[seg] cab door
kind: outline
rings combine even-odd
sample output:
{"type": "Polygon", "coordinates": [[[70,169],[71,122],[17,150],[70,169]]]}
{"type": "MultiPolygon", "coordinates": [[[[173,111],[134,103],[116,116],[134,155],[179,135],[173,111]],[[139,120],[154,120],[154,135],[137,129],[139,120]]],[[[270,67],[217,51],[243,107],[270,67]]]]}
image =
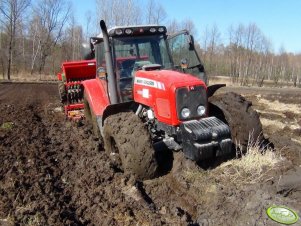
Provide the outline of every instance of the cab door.
{"type": "Polygon", "coordinates": [[[187,30],[184,30],[172,35],[168,36],[167,40],[171,55],[172,58],[176,69],[182,72],[190,74],[195,76],[199,78],[205,82],[207,85],[207,77],[204,70],[204,67],[195,49],[193,36],[191,36],[187,30]]]}

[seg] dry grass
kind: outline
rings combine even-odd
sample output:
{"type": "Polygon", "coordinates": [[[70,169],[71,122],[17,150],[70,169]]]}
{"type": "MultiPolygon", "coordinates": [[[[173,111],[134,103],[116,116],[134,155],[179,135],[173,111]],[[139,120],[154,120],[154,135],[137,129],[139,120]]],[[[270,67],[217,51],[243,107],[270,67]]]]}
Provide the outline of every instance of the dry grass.
{"type": "Polygon", "coordinates": [[[218,84],[226,84],[226,86],[232,86],[236,84],[233,84],[230,77],[222,76],[211,76],[209,79],[209,85],[218,84]]]}
{"type": "Polygon", "coordinates": [[[293,138],[291,138],[292,141],[297,143],[301,145],[301,138],[297,139],[293,138]]]}
{"type": "Polygon", "coordinates": [[[258,143],[254,143],[256,144],[249,145],[246,153],[241,156],[241,158],[234,159],[222,164],[217,168],[213,172],[214,177],[219,181],[226,184],[230,182],[240,186],[240,185],[253,184],[257,183],[261,181],[271,179],[267,177],[269,172],[275,169],[280,165],[278,164],[284,160],[281,155],[270,149],[264,150],[261,149],[258,143]]]}
{"type": "MultiPolygon", "coordinates": [[[[232,81],[231,77],[227,76],[210,75],[209,77],[209,81],[210,85],[215,84],[219,84],[223,83],[228,85],[226,86],[241,86],[240,84],[240,80],[239,78],[237,82],[232,82],[232,81]]],[[[290,87],[290,88],[294,87],[294,86],[293,82],[287,82],[281,81],[277,84],[272,80],[265,80],[263,84],[263,87],[290,87]]],[[[249,77],[248,86],[258,87],[257,83],[254,79],[250,78],[249,77]]]]}
{"type": "Polygon", "coordinates": [[[282,158],[280,153],[268,148],[264,150],[261,148],[258,142],[250,142],[248,146],[247,152],[243,154],[240,153],[241,156],[223,163],[212,170],[208,171],[199,170],[195,171],[189,171],[191,170],[184,171],[184,178],[189,182],[191,186],[201,188],[202,193],[215,193],[216,189],[216,182],[226,186],[230,184],[228,183],[234,184],[238,187],[249,184],[254,184],[262,181],[266,181],[270,179],[269,174],[271,171],[279,169],[282,165],[284,158],[282,158]]]}
{"type": "Polygon", "coordinates": [[[270,127],[274,129],[275,130],[280,130],[285,129],[283,128],[287,125],[278,120],[273,120],[265,118],[260,118],[260,120],[263,126],[266,127],[270,127]]]}
{"type": "Polygon", "coordinates": [[[298,125],[301,112],[301,104],[292,104],[279,102],[278,100],[275,101],[271,101],[263,98],[262,99],[260,94],[256,95],[259,104],[265,108],[264,110],[256,110],[261,113],[275,117],[282,117],[281,121],[280,122],[279,118],[275,119],[271,119],[265,118],[264,114],[260,119],[263,126],[272,128],[274,130],[282,130],[286,127],[287,127],[291,130],[295,130],[301,127],[298,125]],[[288,120],[286,115],[284,114],[288,112],[292,113],[294,114],[294,118],[288,120]]]}
{"type": "MultiPolygon", "coordinates": [[[[23,73],[21,72],[17,74],[12,74],[11,77],[11,81],[22,82],[38,82],[53,81],[57,81],[57,76],[54,74],[37,74],[23,73]]],[[[5,81],[1,75],[0,78],[0,82],[3,81],[5,81]]]]}
{"type": "Polygon", "coordinates": [[[202,190],[207,189],[211,190],[210,185],[208,186],[210,178],[210,174],[207,172],[203,170],[194,170],[188,169],[190,170],[184,170],[183,175],[184,178],[191,184],[195,187],[202,188],[202,190]]]}
{"type": "Polygon", "coordinates": [[[43,225],[41,219],[42,218],[42,214],[38,212],[39,213],[34,214],[36,215],[30,216],[26,219],[26,223],[23,225],[30,226],[41,226],[43,225]]]}
{"type": "MultiPolygon", "coordinates": [[[[220,84],[226,84],[227,87],[253,87],[260,88],[255,84],[256,85],[252,85],[252,81],[250,80],[249,84],[247,86],[243,86],[241,85],[239,80],[237,81],[233,81],[231,77],[227,76],[221,76],[215,75],[217,76],[209,76],[209,85],[220,84]]],[[[271,86],[270,83],[265,83],[264,86],[271,86]]]]}
{"type": "Polygon", "coordinates": [[[298,114],[301,114],[301,104],[292,104],[279,102],[278,100],[274,101],[271,101],[263,98],[259,98],[261,99],[258,99],[258,103],[263,105],[267,109],[272,111],[273,112],[282,112],[280,113],[286,112],[290,112],[298,114]]]}
{"type": "Polygon", "coordinates": [[[286,118],[285,114],[281,112],[272,112],[269,110],[265,110],[257,109],[255,110],[261,114],[263,114],[268,115],[274,117],[278,117],[278,118],[280,117],[284,119],[286,118]]]}
{"type": "Polygon", "coordinates": [[[56,75],[50,74],[37,74],[23,73],[19,73],[21,74],[11,76],[13,77],[11,78],[16,80],[33,81],[56,81],[57,79],[56,75]]]}
{"type": "Polygon", "coordinates": [[[131,222],[133,222],[134,218],[126,213],[119,213],[119,212],[115,214],[113,218],[118,222],[125,225],[130,225],[131,222]]]}
{"type": "Polygon", "coordinates": [[[10,226],[15,225],[14,222],[14,220],[12,216],[10,215],[9,214],[6,218],[2,219],[0,217],[0,225],[6,226],[10,226]]]}

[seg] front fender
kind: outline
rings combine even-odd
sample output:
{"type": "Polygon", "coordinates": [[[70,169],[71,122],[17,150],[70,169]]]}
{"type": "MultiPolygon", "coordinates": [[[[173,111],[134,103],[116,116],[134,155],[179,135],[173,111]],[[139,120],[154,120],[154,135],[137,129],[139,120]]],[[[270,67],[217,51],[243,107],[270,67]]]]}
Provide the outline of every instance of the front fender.
{"type": "Polygon", "coordinates": [[[207,89],[207,96],[208,98],[212,96],[213,96],[214,93],[219,89],[226,86],[226,84],[216,84],[214,85],[208,86],[207,89]]]}

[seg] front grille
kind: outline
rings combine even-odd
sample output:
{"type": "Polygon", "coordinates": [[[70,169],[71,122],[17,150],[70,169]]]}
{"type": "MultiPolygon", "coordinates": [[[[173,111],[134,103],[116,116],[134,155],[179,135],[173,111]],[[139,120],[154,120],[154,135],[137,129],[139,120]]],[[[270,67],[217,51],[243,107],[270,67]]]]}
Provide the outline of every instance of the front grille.
{"type": "Polygon", "coordinates": [[[205,87],[201,86],[196,86],[192,87],[186,87],[178,88],[176,91],[176,106],[178,119],[182,121],[189,120],[200,117],[197,113],[197,107],[200,105],[207,107],[207,95],[205,87]],[[184,107],[189,109],[191,112],[190,117],[186,118],[181,117],[181,111],[184,107]]]}

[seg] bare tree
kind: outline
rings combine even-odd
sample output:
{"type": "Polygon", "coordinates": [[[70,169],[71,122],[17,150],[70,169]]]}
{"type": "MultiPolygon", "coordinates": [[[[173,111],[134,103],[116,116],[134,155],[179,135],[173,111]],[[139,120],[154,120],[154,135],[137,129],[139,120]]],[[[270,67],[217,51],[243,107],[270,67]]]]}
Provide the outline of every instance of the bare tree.
{"type": "MultiPolygon", "coordinates": [[[[4,30],[3,25],[1,22],[0,25],[0,63],[2,74],[3,79],[5,79],[5,51],[3,47],[4,45],[3,46],[4,36],[4,30]]],[[[2,19],[3,16],[0,12],[0,22],[4,19],[2,19]]],[[[2,8],[2,1],[0,1],[0,8],[2,8]]]]}
{"type": "MultiPolygon", "coordinates": [[[[39,49],[37,56],[39,56],[39,73],[41,74],[44,69],[47,57],[50,55],[52,50],[57,44],[60,40],[63,34],[63,29],[65,26],[69,17],[71,10],[71,6],[70,2],[68,2],[61,0],[40,0],[37,4],[33,9],[34,20],[36,20],[37,26],[37,35],[36,42],[39,49]]],[[[35,65],[36,61],[32,64],[35,65]]]]}
{"type": "Polygon", "coordinates": [[[167,14],[164,9],[157,1],[153,0],[149,0],[147,4],[141,4],[141,2],[137,0],[110,0],[112,1],[104,0],[96,0],[96,10],[99,17],[97,18],[98,22],[101,19],[105,20],[108,27],[118,26],[123,25],[129,25],[146,23],[149,24],[160,24],[165,19],[167,14]],[[143,15],[142,12],[146,12],[143,15]]]}
{"type": "Polygon", "coordinates": [[[167,31],[169,34],[173,34],[182,30],[186,30],[190,32],[189,33],[195,36],[196,34],[196,29],[195,25],[192,20],[188,19],[186,19],[182,21],[178,22],[176,19],[172,19],[167,25],[167,31]]]}
{"type": "Polygon", "coordinates": [[[163,22],[167,15],[165,9],[159,3],[154,0],[149,0],[147,5],[146,8],[146,18],[145,22],[148,24],[159,24],[163,22]]]}
{"type": "Polygon", "coordinates": [[[92,21],[95,21],[95,18],[93,18],[92,13],[91,11],[87,11],[85,14],[85,16],[86,20],[84,34],[85,32],[85,38],[86,42],[92,35],[92,34],[96,34],[97,33],[97,29],[94,28],[92,24],[92,21]]]}
{"type": "Polygon", "coordinates": [[[64,51],[63,52],[64,58],[67,60],[78,60],[82,58],[81,55],[81,45],[83,42],[83,36],[82,27],[78,25],[77,24],[75,20],[74,16],[72,16],[69,24],[65,31],[64,37],[64,41],[61,44],[62,47],[64,51]]]}
{"type": "Polygon", "coordinates": [[[194,23],[191,19],[186,19],[182,21],[182,29],[188,30],[191,35],[196,36],[197,36],[197,30],[194,23]]]}
{"type": "Polygon", "coordinates": [[[33,73],[35,64],[37,57],[41,50],[41,39],[40,37],[42,33],[41,30],[42,30],[42,26],[40,23],[39,17],[38,16],[34,16],[36,17],[32,18],[29,30],[30,36],[29,36],[31,40],[32,44],[31,59],[31,66],[30,68],[31,74],[33,73]]]}
{"type": "Polygon", "coordinates": [[[216,74],[217,65],[216,62],[215,57],[217,60],[217,50],[220,43],[221,34],[217,26],[218,25],[213,25],[213,26],[209,31],[209,33],[207,29],[206,32],[206,38],[208,41],[208,43],[206,47],[206,51],[208,55],[207,66],[207,70],[209,74],[212,73],[216,74]]]}
{"type": "Polygon", "coordinates": [[[177,20],[173,19],[173,20],[169,22],[167,26],[167,30],[168,34],[173,34],[180,30],[181,30],[180,25],[177,20]]]}
{"type": "Polygon", "coordinates": [[[233,82],[237,82],[240,75],[241,67],[241,61],[243,48],[242,39],[244,32],[245,28],[241,23],[236,29],[232,26],[230,26],[229,31],[229,45],[228,50],[229,48],[228,54],[230,61],[230,78],[231,76],[233,82]]]}
{"type": "Polygon", "coordinates": [[[139,17],[136,16],[139,15],[140,8],[138,7],[139,5],[136,0],[113,0],[109,1],[105,0],[96,0],[97,8],[97,14],[100,16],[96,19],[98,20],[97,24],[101,19],[105,20],[108,27],[118,26],[123,25],[127,25],[134,24],[133,22],[139,23],[142,21],[137,21],[139,17]]]}
{"type": "Polygon", "coordinates": [[[264,37],[262,37],[261,48],[260,54],[257,54],[257,61],[254,66],[255,70],[254,75],[256,82],[259,87],[262,87],[264,83],[264,81],[268,78],[270,70],[269,71],[269,66],[271,63],[271,44],[269,40],[268,40],[264,37]]]}
{"type": "Polygon", "coordinates": [[[257,85],[262,86],[264,81],[272,71],[268,66],[271,62],[271,44],[266,38],[256,24],[249,24],[247,27],[241,24],[236,27],[231,26],[229,29],[229,45],[227,49],[227,55],[229,59],[230,69],[230,75],[233,81],[238,82],[239,79],[241,85],[247,85],[251,81],[253,85],[257,82],[257,85]]]}
{"type": "Polygon", "coordinates": [[[291,79],[295,88],[296,87],[299,85],[300,88],[301,80],[301,63],[300,65],[301,60],[301,56],[300,54],[298,55],[290,55],[290,59],[289,57],[291,70],[292,72],[291,79]]]}
{"type": "Polygon", "coordinates": [[[8,47],[7,66],[7,79],[10,80],[11,76],[11,71],[13,60],[13,50],[15,43],[16,38],[17,26],[20,21],[22,18],[23,14],[27,8],[30,4],[30,0],[2,0],[1,3],[0,12],[3,16],[1,18],[1,23],[3,23],[7,34],[8,36],[8,44],[7,49],[8,47]]]}

